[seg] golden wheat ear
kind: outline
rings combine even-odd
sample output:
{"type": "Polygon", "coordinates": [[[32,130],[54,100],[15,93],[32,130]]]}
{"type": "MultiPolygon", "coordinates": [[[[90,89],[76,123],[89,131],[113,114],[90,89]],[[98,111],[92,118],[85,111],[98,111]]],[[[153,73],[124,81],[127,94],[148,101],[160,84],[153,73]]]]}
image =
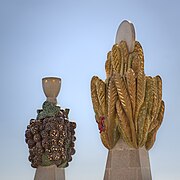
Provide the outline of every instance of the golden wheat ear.
{"type": "Polygon", "coordinates": [[[129,68],[126,74],[127,87],[129,94],[131,102],[132,110],[133,118],[133,120],[135,115],[136,101],[136,79],[135,74],[133,70],[134,69],[129,68]]]}
{"type": "Polygon", "coordinates": [[[119,100],[116,103],[116,108],[118,117],[117,121],[118,127],[120,131],[122,137],[124,141],[128,143],[130,146],[134,146],[132,144],[132,138],[131,131],[128,118],[127,117],[119,100]]]}
{"type": "Polygon", "coordinates": [[[106,86],[105,82],[98,78],[96,81],[96,86],[97,94],[99,102],[99,104],[101,108],[103,115],[106,115],[107,114],[106,109],[106,86]]]}
{"type": "Polygon", "coordinates": [[[108,84],[107,91],[107,105],[108,109],[107,112],[108,110],[107,116],[108,132],[109,142],[111,146],[111,147],[115,147],[114,146],[116,143],[118,139],[119,135],[119,133],[117,129],[116,118],[116,107],[115,109],[117,99],[118,97],[116,88],[113,77],[111,77],[108,84]]]}
{"type": "Polygon", "coordinates": [[[157,126],[153,126],[153,129],[152,126],[148,134],[147,140],[145,146],[147,150],[151,149],[151,148],[154,144],[156,137],[157,132],[162,123],[164,114],[165,106],[164,101],[161,101],[161,105],[160,109],[156,122],[154,124],[157,126]]]}
{"type": "MultiPolygon", "coordinates": [[[[97,93],[97,87],[96,86],[98,77],[97,76],[93,76],[93,78],[91,80],[91,95],[93,107],[95,113],[98,117],[102,114],[102,110],[101,110],[99,101],[97,93]]],[[[99,120],[97,119],[96,119],[97,121],[99,120]]]]}
{"type": "Polygon", "coordinates": [[[106,78],[108,78],[112,75],[113,71],[113,69],[111,59],[111,50],[107,55],[107,59],[105,64],[106,78]]]}
{"type": "Polygon", "coordinates": [[[121,54],[120,49],[118,44],[114,44],[116,45],[113,45],[111,53],[111,59],[113,70],[115,73],[120,73],[121,65],[121,54]]]}

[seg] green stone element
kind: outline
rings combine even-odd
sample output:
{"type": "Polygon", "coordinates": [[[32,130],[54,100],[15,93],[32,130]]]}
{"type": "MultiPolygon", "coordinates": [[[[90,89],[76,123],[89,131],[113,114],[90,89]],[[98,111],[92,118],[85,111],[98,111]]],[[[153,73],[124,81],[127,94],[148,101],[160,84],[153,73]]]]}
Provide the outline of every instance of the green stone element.
{"type": "Polygon", "coordinates": [[[49,159],[46,153],[42,155],[42,166],[49,166],[53,164],[53,162],[49,160],[49,159]]]}
{"type": "Polygon", "coordinates": [[[67,161],[65,162],[59,166],[57,167],[60,168],[66,168],[68,166],[68,162],[67,161]]]}
{"type": "Polygon", "coordinates": [[[47,117],[55,117],[60,111],[60,107],[55,105],[56,104],[46,101],[45,101],[42,106],[42,109],[38,110],[37,109],[38,116],[37,114],[37,119],[43,119],[47,117]]]}
{"type": "MultiPolygon", "coordinates": [[[[49,166],[55,164],[55,162],[50,160],[48,157],[47,153],[44,153],[42,156],[42,164],[40,165],[45,166],[49,166]]],[[[60,166],[59,164],[58,168],[66,168],[68,165],[68,161],[63,162],[60,166]]]]}
{"type": "Polygon", "coordinates": [[[71,109],[66,108],[65,111],[66,116],[68,117],[70,110],[71,109]]]}

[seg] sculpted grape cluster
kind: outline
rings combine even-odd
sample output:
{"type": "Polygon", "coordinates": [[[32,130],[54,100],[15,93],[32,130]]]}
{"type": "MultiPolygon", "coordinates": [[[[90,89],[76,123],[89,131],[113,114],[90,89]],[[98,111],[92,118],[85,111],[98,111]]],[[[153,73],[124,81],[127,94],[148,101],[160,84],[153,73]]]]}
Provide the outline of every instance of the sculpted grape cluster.
{"type": "Polygon", "coordinates": [[[54,164],[58,166],[63,168],[68,166],[68,162],[72,161],[72,155],[75,154],[74,143],[75,139],[75,133],[74,129],[76,128],[76,123],[68,121],[68,114],[69,110],[67,109],[64,110],[57,106],[49,102],[44,102],[42,110],[38,110],[38,115],[37,119],[32,119],[29,124],[25,133],[26,141],[28,145],[29,151],[29,160],[31,163],[32,167],[36,168],[39,166],[48,166],[54,164]]]}
{"type": "Polygon", "coordinates": [[[144,75],[144,57],[142,48],[139,42],[135,41],[134,52],[129,53],[126,42],[121,40],[120,44],[113,45],[112,50],[108,53],[105,65],[106,75],[106,80],[104,81],[95,75],[91,81],[91,95],[96,121],[98,125],[102,142],[106,148],[111,149],[113,148],[120,137],[120,135],[128,145],[135,148],[139,148],[145,146],[148,151],[153,145],[155,141],[157,131],[162,123],[164,112],[164,103],[162,99],[162,81],[160,76],[153,77],[144,75]]]}

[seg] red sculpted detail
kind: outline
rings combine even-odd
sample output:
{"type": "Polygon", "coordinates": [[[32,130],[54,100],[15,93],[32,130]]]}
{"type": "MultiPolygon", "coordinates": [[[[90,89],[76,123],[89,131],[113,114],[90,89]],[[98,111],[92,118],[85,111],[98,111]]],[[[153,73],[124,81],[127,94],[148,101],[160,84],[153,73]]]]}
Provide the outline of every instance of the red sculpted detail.
{"type": "Polygon", "coordinates": [[[105,126],[104,121],[105,123],[105,117],[103,116],[101,116],[98,124],[98,127],[100,131],[100,133],[105,131],[105,126]]]}

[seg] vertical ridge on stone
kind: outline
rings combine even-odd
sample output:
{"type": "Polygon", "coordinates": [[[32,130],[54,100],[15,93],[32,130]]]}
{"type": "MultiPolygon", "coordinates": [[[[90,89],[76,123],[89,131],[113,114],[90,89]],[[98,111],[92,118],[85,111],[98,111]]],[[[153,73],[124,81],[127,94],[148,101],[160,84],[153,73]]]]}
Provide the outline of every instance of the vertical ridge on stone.
{"type": "Polygon", "coordinates": [[[64,168],[57,168],[57,166],[56,165],[53,165],[45,167],[39,166],[36,170],[36,172],[34,180],[65,180],[65,172],[64,168]]]}
{"type": "Polygon", "coordinates": [[[105,172],[104,176],[104,180],[152,180],[150,166],[148,151],[143,147],[143,148],[136,149],[132,147],[130,147],[121,139],[120,138],[116,145],[113,149],[109,150],[108,155],[105,172]]]}

